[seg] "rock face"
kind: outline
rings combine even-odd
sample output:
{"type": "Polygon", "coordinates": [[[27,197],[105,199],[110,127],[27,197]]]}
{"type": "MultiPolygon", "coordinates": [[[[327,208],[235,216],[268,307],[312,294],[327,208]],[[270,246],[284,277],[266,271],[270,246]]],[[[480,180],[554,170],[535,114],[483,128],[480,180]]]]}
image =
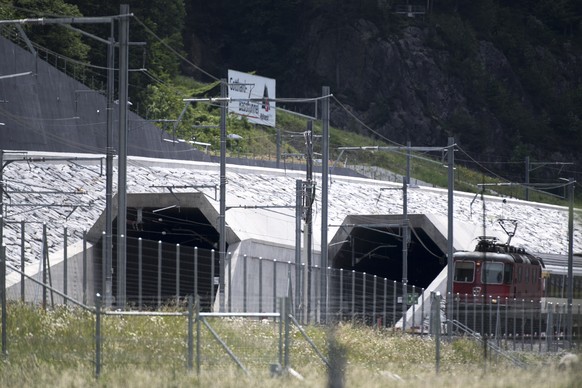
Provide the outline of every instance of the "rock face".
{"type": "MultiPolygon", "coordinates": [[[[527,127],[513,128],[500,120],[499,110],[507,109],[509,117],[513,113],[503,98],[512,100],[531,117],[537,117],[541,112],[531,104],[531,98],[522,84],[523,74],[517,75],[505,53],[489,41],[473,39],[471,47],[466,48],[467,57],[460,55],[440,33],[439,26],[408,26],[389,36],[371,21],[362,19],[337,27],[320,18],[313,21],[305,34],[306,68],[317,79],[328,83],[333,93],[343,105],[332,104],[332,124],[347,129],[356,130],[369,135],[370,131],[365,129],[353,119],[351,113],[387,138],[402,144],[409,140],[418,145],[437,146],[446,145],[448,136],[454,136],[457,143],[474,153],[486,154],[493,152],[506,158],[511,157],[517,145],[530,143],[529,139],[521,137],[534,130],[527,127]],[[475,90],[482,92],[483,96],[475,96],[475,90]]],[[[582,60],[582,55],[574,53],[557,57],[544,48],[533,47],[530,60],[534,62],[543,58],[562,74],[553,87],[566,90],[567,80],[580,84],[580,78],[572,66],[582,60]]],[[[577,158],[576,153],[572,151],[559,155],[563,158],[577,158]]]]}
{"type": "MultiPolygon", "coordinates": [[[[448,53],[427,47],[428,31],[415,27],[408,27],[403,30],[402,35],[388,40],[382,38],[377,27],[369,21],[359,20],[351,26],[347,26],[340,31],[326,30],[322,24],[313,23],[306,39],[314,44],[308,50],[308,61],[316,75],[333,82],[332,90],[340,96],[367,123],[380,126],[382,134],[391,139],[405,142],[407,138],[422,140],[424,144],[445,144],[447,135],[438,124],[466,104],[462,86],[457,78],[447,72],[448,53]]],[[[350,123],[349,115],[339,109],[331,116],[335,124],[350,123]]]]}

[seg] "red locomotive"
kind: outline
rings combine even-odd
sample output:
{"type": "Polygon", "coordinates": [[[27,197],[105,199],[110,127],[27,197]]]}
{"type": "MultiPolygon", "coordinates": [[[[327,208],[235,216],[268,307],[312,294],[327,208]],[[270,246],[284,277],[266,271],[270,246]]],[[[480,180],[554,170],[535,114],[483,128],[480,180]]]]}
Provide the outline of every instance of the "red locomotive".
{"type": "MultiPolygon", "coordinates": [[[[515,335],[516,327],[535,335],[543,335],[550,326],[550,332],[559,332],[564,330],[560,326],[567,310],[567,266],[564,258],[559,255],[544,255],[544,259],[528,252],[524,249],[511,246],[510,242],[515,232],[517,222],[510,220],[499,220],[509,237],[507,243],[500,243],[495,237],[479,237],[474,252],[456,252],[453,256],[453,296],[454,310],[453,319],[473,330],[487,333],[500,332],[506,335],[515,335]],[[503,223],[508,221],[513,224],[513,230],[508,230],[503,223]]],[[[579,335],[582,327],[582,263],[580,256],[574,255],[572,286],[572,307],[575,313],[573,330],[579,335]]]]}
{"type": "Polygon", "coordinates": [[[527,252],[522,248],[517,248],[507,244],[499,243],[496,238],[486,237],[480,237],[474,252],[456,252],[453,257],[454,267],[453,294],[466,301],[477,301],[490,296],[496,299],[495,303],[504,303],[505,299],[533,300],[539,302],[543,295],[543,283],[542,272],[545,267],[542,259],[527,252]]]}

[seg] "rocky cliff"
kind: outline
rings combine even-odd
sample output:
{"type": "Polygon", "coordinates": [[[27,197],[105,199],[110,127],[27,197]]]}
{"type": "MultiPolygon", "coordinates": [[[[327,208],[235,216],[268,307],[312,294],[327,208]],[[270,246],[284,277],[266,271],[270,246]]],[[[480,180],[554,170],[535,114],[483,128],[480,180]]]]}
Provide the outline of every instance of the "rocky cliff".
{"type": "MultiPolygon", "coordinates": [[[[458,49],[438,24],[421,24],[404,26],[398,33],[386,36],[379,26],[369,20],[360,19],[339,28],[331,28],[324,20],[314,21],[306,32],[306,69],[318,79],[328,82],[335,96],[356,115],[387,138],[400,143],[409,140],[418,145],[445,145],[447,136],[454,136],[459,145],[482,159],[493,161],[514,159],[523,161],[523,156],[560,161],[570,161],[578,159],[576,144],[581,145],[579,109],[570,112],[569,135],[564,136],[554,124],[555,118],[550,118],[550,111],[555,109],[550,101],[545,101],[535,94],[541,89],[531,84],[546,82],[546,77],[535,78],[529,69],[539,66],[551,67],[552,84],[544,86],[550,94],[544,97],[563,96],[580,90],[582,85],[579,64],[582,60],[581,52],[574,50],[553,52],[542,46],[531,46],[525,63],[517,70],[503,50],[492,41],[480,40],[473,36],[468,38],[470,47],[458,49]]],[[[335,125],[366,133],[342,107],[336,105],[331,118],[335,125]]]]}

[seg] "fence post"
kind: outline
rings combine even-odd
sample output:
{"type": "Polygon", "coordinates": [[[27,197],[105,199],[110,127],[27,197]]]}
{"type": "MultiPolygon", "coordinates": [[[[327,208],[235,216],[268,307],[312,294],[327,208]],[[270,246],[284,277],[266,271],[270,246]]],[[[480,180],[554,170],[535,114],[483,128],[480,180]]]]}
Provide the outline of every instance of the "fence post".
{"type": "MultiPolygon", "coordinates": [[[[83,248],[82,269],[82,292],[83,304],[87,305],[87,232],[85,229],[83,232],[83,237],[82,244],[83,248]]],[[[24,286],[21,290],[24,291],[24,286]]]]}
{"type": "Polygon", "coordinates": [[[328,323],[328,317],[332,314],[330,311],[330,303],[331,301],[330,296],[330,292],[329,288],[331,284],[331,278],[332,274],[330,265],[321,269],[325,271],[324,275],[325,277],[325,283],[323,286],[325,289],[322,297],[325,308],[323,309],[324,315],[324,319],[323,323],[328,323]]]}
{"type": "MultiPolygon", "coordinates": [[[[198,247],[194,247],[194,270],[193,268],[194,274],[193,273],[194,282],[194,286],[193,284],[194,291],[194,295],[195,297],[199,296],[198,287],[198,247]]],[[[198,300],[197,300],[196,301],[197,306],[199,302],[198,300]]]]}
{"type": "Polygon", "coordinates": [[[277,273],[276,269],[277,269],[276,263],[277,265],[277,261],[275,258],[273,261],[273,312],[275,312],[277,311],[276,304],[277,300],[276,296],[277,284],[277,273]]]}
{"type": "Polygon", "coordinates": [[[162,242],[160,239],[158,242],[158,258],[157,289],[157,296],[158,301],[157,303],[159,308],[161,305],[161,299],[162,277],[162,242]]]}
{"type": "Polygon", "coordinates": [[[96,321],[95,332],[95,373],[97,378],[99,378],[101,370],[101,349],[102,345],[101,340],[102,342],[101,333],[101,305],[102,307],[101,295],[97,293],[95,300],[95,317],[96,321]]]}
{"type": "Polygon", "coordinates": [[[540,303],[539,310],[539,320],[538,318],[539,324],[539,330],[538,349],[538,353],[541,353],[542,347],[542,330],[543,326],[542,317],[542,300],[540,300],[539,303],[540,303]]]}
{"type": "Polygon", "coordinates": [[[529,300],[531,301],[530,320],[530,351],[533,351],[533,346],[534,326],[534,302],[533,300],[529,300]]]}
{"type": "Polygon", "coordinates": [[[383,328],[386,328],[387,312],[387,283],[388,279],[386,278],[384,278],[384,283],[383,296],[384,294],[383,301],[383,328]]]}
{"type": "Polygon", "coordinates": [[[352,290],[351,311],[351,315],[352,325],[356,324],[355,323],[355,282],[356,284],[355,277],[355,270],[352,270],[352,282],[351,286],[352,290]]]}
{"type": "Polygon", "coordinates": [[[553,305],[550,301],[547,305],[547,312],[546,333],[546,345],[547,351],[550,351],[553,340],[552,341],[553,331],[553,305]]]}
{"type": "Polygon", "coordinates": [[[259,312],[263,312],[262,307],[262,299],[263,293],[262,280],[262,264],[263,260],[262,257],[259,257],[259,312]]]}
{"type": "Polygon", "coordinates": [[[142,292],[143,284],[142,272],[143,270],[143,254],[142,239],[140,236],[138,239],[138,308],[141,309],[143,304],[143,290],[142,292]]]}
{"type": "MultiPolygon", "coordinates": [[[[21,271],[22,269],[21,278],[21,301],[25,303],[25,240],[26,242],[25,233],[25,222],[23,219],[21,222],[21,271]]],[[[85,300],[83,304],[86,304],[85,300]]]]}
{"type": "Polygon", "coordinates": [[[211,251],[211,262],[210,267],[211,271],[210,288],[210,307],[211,311],[214,311],[214,287],[215,267],[215,251],[213,248],[211,251]]]}
{"type": "Polygon", "coordinates": [[[7,355],[7,309],[6,286],[6,247],[3,245],[0,249],[0,285],[2,317],[1,325],[2,327],[2,353],[5,358],[7,355]]]}
{"type": "Polygon", "coordinates": [[[179,304],[180,298],[180,244],[176,244],[176,271],[175,275],[176,279],[176,284],[175,289],[176,287],[176,306],[180,305],[179,304]]]}
{"type": "MultiPolygon", "coordinates": [[[[504,322],[505,320],[504,329],[504,334],[503,336],[507,342],[508,336],[508,318],[509,312],[508,297],[505,297],[505,311],[504,322]]],[[[541,328],[541,323],[540,326],[541,328]]]]}
{"type": "Polygon", "coordinates": [[[393,323],[392,321],[393,329],[397,328],[396,327],[396,315],[397,295],[397,282],[395,281],[393,281],[393,323]]]}
{"type": "Polygon", "coordinates": [[[279,332],[279,336],[278,357],[278,361],[279,365],[283,365],[283,324],[284,306],[285,302],[284,298],[279,298],[279,332]]]}
{"type": "Polygon", "coordinates": [[[516,349],[516,337],[517,317],[517,313],[518,315],[517,306],[517,300],[515,297],[513,300],[513,317],[514,315],[513,324],[513,348],[514,352],[516,349]]]}
{"type": "Polygon", "coordinates": [[[430,327],[430,331],[435,337],[435,363],[436,373],[439,373],[440,365],[440,341],[441,331],[440,312],[441,296],[439,292],[431,292],[431,312],[430,327]]]}
{"type": "Polygon", "coordinates": [[[340,268],[340,278],[339,307],[339,320],[340,322],[343,321],[343,268],[340,268]]]}
{"type": "Polygon", "coordinates": [[[228,299],[228,305],[227,303],[228,312],[232,312],[232,278],[233,274],[232,267],[232,253],[228,252],[227,256],[228,270],[228,281],[227,283],[228,291],[227,295],[228,299]]]}
{"type": "MultiPolygon", "coordinates": [[[[64,295],[68,295],[68,261],[67,244],[68,246],[67,237],[67,228],[65,225],[64,229],[63,238],[63,293],[64,295]]],[[[67,304],[67,297],[63,298],[63,302],[66,307],[67,304]]]]}
{"type": "Polygon", "coordinates": [[[301,323],[305,324],[308,319],[308,306],[307,299],[308,295],[307,290],[307,283],[306,283],[309,278],[307,275],[306,263],[301,263],[301,286],[300,284],[301,290],[301,308],[299,318],[301,323]]]}
{"type": "Polygon", "coordinates": [[[196,326],[197,335],[196,333],[197,338],[196,343],[196,365],[197,375],[200,375],[201,363],[201,332],[200,309],[200,296],[196,294],[195,300],[196,326]]]}
{"type": "Polygon", "coordinates": [[[291,261],[287,261],[287,286],[286,297],[289,298],[287,308],[290,312],[294,311],[294,307],[290,304],[293,300],[293,285],[291,272],[292,274],[291,267],[291,261]]]}
{"type": "Polygon", "coordinates": [[[362,323],[365,324],[366,320],[366,272],[362,272],[362,323]]]}
{"type": "Polygon", "coordinates": [[[290,338],[290,333],[289,310],[290,305],[289,300],[289,296],[284,299],[284,307],[285,305],[284,314],[284,327],[285,331],[284,336],[284,366],[285,370],[288,370],[290,366],[290,342],[289,344],[290,338]]]}
{"type": "Polygon", "coordinates": [[[188,345],[187,366],[188,370],[193,370],[193,299],[190,294],[188,297],[188,345]]]}
{"type": "Polygon", "coordinates": [[[47,311],[46,310],[47,304],[47,292],[46,288],[47,280],[47,255],[45,251],[47,246],[46,241],[47,236],[46,223],[43,223],[42,246],[42,285],[43,283],[42,292],[42,302],[43,310],[47,311]]]}
{"type": "Polygon", "coordinates": [[[373,306],[372,313],[373,327],[374,325],[378,328],[376,316],[376,295],[377,279],[377,275],[374,275],[373,278],[373,306]]]}
{"type": "Polygon", "coordinates": [[[425,289],[423,288],[421,288],[421,302],[422,300],[421,309],[421,320],[420,324],[421,326],[421,335],[424,335],[424,309],[425,305],[424,298],[425,289]]]}
{"type": "Polygon", "coordinates": [[[247,312],[247,254],[243,255],[243,312],[247,312]]]}
{"type": "Polygon", "coordinates": [[[411,332],[413,332],[416,323],[415,321],[416,309],[415,307],[417,303],[416,292],[414,284],[412,287],[412,297],[410,307],[412,311],[412,321],[411,332]]]}

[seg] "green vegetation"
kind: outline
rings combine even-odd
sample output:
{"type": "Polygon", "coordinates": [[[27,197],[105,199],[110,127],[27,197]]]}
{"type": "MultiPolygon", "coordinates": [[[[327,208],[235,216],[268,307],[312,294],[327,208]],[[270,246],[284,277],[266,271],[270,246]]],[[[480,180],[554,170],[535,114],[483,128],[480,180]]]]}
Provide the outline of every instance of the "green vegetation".
{"type": "MultiPolygon", "coordinates": [[[[362,20],[369,21],[379,28],[374,39],[389,41],[400,34],[403,28],[413,25],[428,31],[427,48],[448,58],[442,64],[462,90],[467,103],[439,118],[443,112],[425,112],[442,133],[433,137],[451,136],[477,159],[495,162],[488,171],[473,171],[463,168],[477,165],[456,157],[455,189],[478,192],[480,183],[498,183],[504,180],[523,181],[523,161],[526,155],[538,160],[573,160],[582,146],[582,89],[575,69],[568,68],[582,47],[582,3],[575,0],[552,1],[546,0],[508,2],[461,0],[430,1],[430,12],[423,18],[404,18],[393,13],[400,2],[365,0],[353,4],[334,0],[294,0],[273,8],[263,0],[232,0],[227,5],[199,0],[173,0],[163,2],[149,0],[129,3],[136,18],[132,19],[131,41],[148,42],[146,50],[139,46],[130,49],[130,68],[145,68],[145,72],[130,72],[130,93],[134,109],[149,120],[160,120],[157,124],[179,139],[211,144],[211,153],[219,150],[219,113],[216,105],[201,102],[189,104],[177,125],[173,122],[184,110],[183,98],[219,96],[218,81],[208,74],[225,74],[228,67],[251,71],[285,81],[279,83],[280,95],[302,96],[315,84],[335,84],[334,80],[312,75],[313,63],[306,63],[309,42],[303,40],[312,21],[342,33],[362,20]],[[495,67],[511,73],[499,75],[484,68],[481,47],[483,43],[490,45],[488,52],[495,67]]],[[[342,165],[373,165],[405,175],[406,159],[403,152],[352,151],[339,155],[338,147],[355,146],[392,145],[371,136],[359,123],[350,120],[337,124],[349,130],[330,129],[330,162],[342,165]]],[[[119,11],[119,1],[105,0],[98,4],[90,0],[0,0],[0,16],[4,19],[73,15],[116,15],[119,11]]],[[[61,55],[105,67],[105,50],[102,43],[60,26],[29,25],[24,27],[30,39],[61,55]]],[[[238,134],[243,139],[226,141],[229,156],[275,159],[277,138],[276,129],[252,125],[243,119],[228,117],[228,134],[238,134]]],[[[283,154],[304,154],[306,144],[300,135],[289,137],[289,132],[303,132],[306,126],[306,119],[279,112],[277,119],[283,154]]],[[[414,155],[411,173],[415,178],[442,187],[447,187],[446,169],[442,168],[441,155],[414,155]]],[[[350,100],[350,106],[371,118],[373,109],[387,121],[391,95],[380,102],[350,100]]],[[[524,189],[516,186],[499,186],[489,192],[523,199],[524,189]]],[[[83,25],[84,30],[101,37],[109,36],[109,26],[83,25]]],[[[530,192],[531,200],[562,204],[566,203],[552,196],[530,192]]],[[[555,172],[541,170],[532,176],[532,181],[556,180],[555,172]]],[[[339,85],[333,89],[336,95],[356,96],[339,85]]],[[[93,80],[80,65],[72,65],[82,77],[93,80]]],[[[314,153],[320,153],[321,141],[314,139],[314,153]]],[[[320,134],[319,123],[315,123],[315,133],[320,134]]]]}
{"type": "MultiPolygon", "coordinates": [[[[278,361],[278,324],[270,320],[212,319],[210,324],[250,372],[248,377],[234,364],[203,325],[201,332],[201,375],[187,369],[187,322],[185,317],[153,316],[128,317],[110,316],[102,318],[102,367],[99,379],[95,379],[94,316],[90,313],[63,307],[46,311],[34,306],[19,304],[8,304],[8,355],[0,361],[0,386],[55,387],[85,386],[90,387],[194,386],[236,387],[240,386],[291,387],[323,387],[327,378],[325,366],[296,328],[291,331],[290,365],[306,380],[302,381],[292,376],[272,377],[269,373],[269,365],[278,361]]],[[[358,326],[341,325],[333,332],[345,359],[345,378],[347,387],[381,387],[390,386],[425,387],[429,384],[434,387],[463,386],[503,386],[558,387],[575,386],[582,376],[578,370],[557,371],[556,365],[558,354],[521,353],[515,354],[530,366],[525,370],[516,369],[501,359],[490,359],[485,367],[480,345],[467,339],[457,339],[450,343],[443,341],[441,345],[440,374],[435,372],[435,339],[358,326]]],[[[304,329],[319,349],[326,355],[330,333],[325,327],[309,326],[304,329]]]]}

